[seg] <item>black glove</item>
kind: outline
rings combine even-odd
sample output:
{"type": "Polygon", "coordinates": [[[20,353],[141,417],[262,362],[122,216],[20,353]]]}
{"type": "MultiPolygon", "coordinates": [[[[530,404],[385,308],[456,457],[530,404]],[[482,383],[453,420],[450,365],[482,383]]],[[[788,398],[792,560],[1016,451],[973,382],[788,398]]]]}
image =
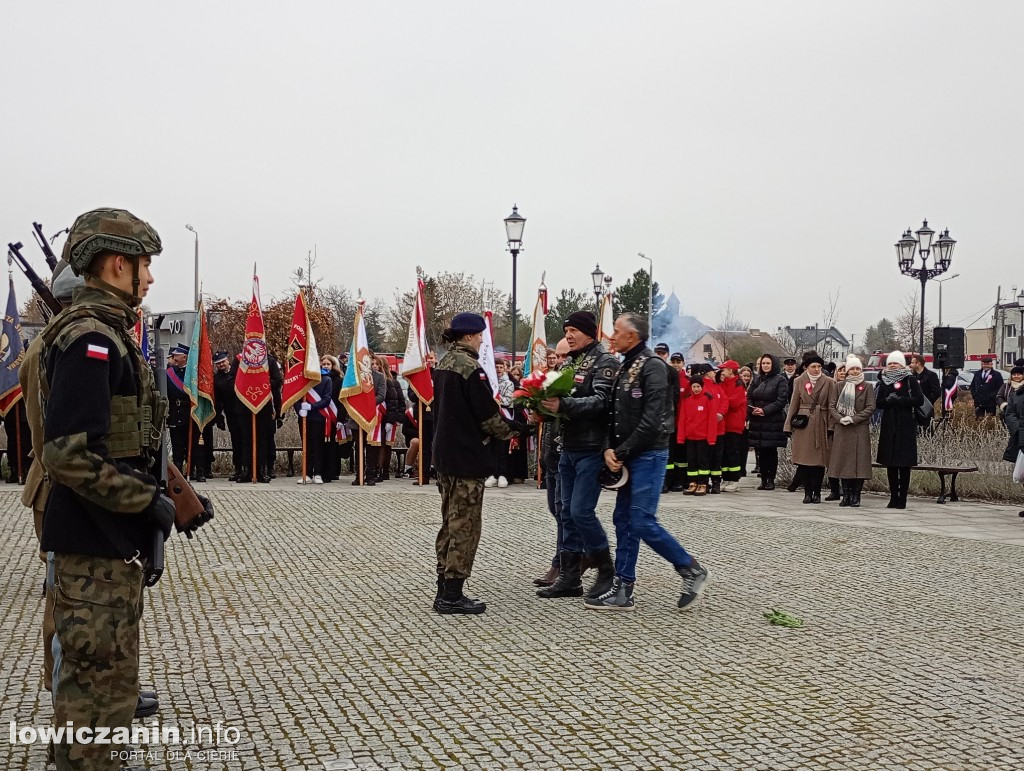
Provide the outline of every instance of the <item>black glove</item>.
{"type": "Polygon", "coordinates": [[[216,416],[215,423],[216,427],[221,430],[225,430],[226,426],[225,419],[223,415],[216,416]]]}
{"type": "Polygon", "coordinates": [[[899,395],[894,392],[888,395],[885,400],[887,404],[893,405],[898,403],[900,398],[899,395]]]}
{"type": "Polygon", "coordinates": [[[157,496],[153,504],[151,515],[152,521],[162,530],[165,542],[171,534],[174,525],[175,515],[175,505],[171,499],[162,493],[157,496]]]}
{"type": "Polygon", "coordinates": [[[283,428],[284,418],[280,416],[276,418],[276,427],[279,429],[283,428]]]}

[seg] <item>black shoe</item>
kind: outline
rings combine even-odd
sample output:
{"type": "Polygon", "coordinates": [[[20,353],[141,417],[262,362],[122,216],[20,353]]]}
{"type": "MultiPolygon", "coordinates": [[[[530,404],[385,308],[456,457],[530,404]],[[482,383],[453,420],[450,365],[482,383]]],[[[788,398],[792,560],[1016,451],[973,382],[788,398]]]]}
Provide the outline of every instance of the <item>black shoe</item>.
{"type": "Polygon", "coordinates": [[[669,487],[670,492],[682,492],[687,489],[685,485],[681,483],[675,483],[669,487]]]}
{"type": "Polygon", "coordinates": [[[755,466],[755,468],[751,471],[752,475],[760,475],[760,470],[759,466],[755,466]]]}
{"type": "Polygon", "coordinates": [[[610,549],[606,548],[588,555],[593,563],[597,571],[597,576],[585,596],[592,599],[600,597],[610,590],[615,577],[615,569],[611,556],[610,549]]]}
{"type": "Polygon", "coordinates": [[[463,593],[463,587],[465,579],[446,579],[444,583],[442,594],[434,603],[434,610],[440,614],[480,614],[486,611],[485,603],[466,597],[463,593]]]}
{"type": "Polygon", "coordinates": [[[444,587],[444,579],[442,575],[438,575],[436,582],[436,587],[435,604],[442,598],[444,587]]]}
{"type": "Polygon", "coordinates": [[[260,475],[256,478],[258,483],[270,483],[272,479],[268,476],[264,475],[260,475]]]}
{"type": "Polygon", "coordinates": [[[677,604],[681,610],[690,610],[703,591],[709,575],[708,570],[701,565],[696,558],[692,558],[691,565],[684,567],[677,567],[676,571],[683,579],[682,592],[677,604]]]}
{"type": "Polygon", "coordinates": [[[148,717],[156,714],[159,709],[159,703],[157,699],[153,698],[144,698],[141,694],[138,698],[137,704],[135,709],[134,718],[137,719],[148,717]]]}
{"type": "Polygon", "coordinates": [[[616,577],[608,591],[598,597],[593,598],[589,597],[585,598],[584,603],[585,608],[597,610],[610,610],[631,611],[635,609],[633,594],[634,584],[624,583],[620,578],[616,577]]]}
{"type": "Polygon", "coordinates": [[[661,490],[661,494],[667,494],[669,491],[669,487],[667,483],[663,481],[662,487],[661,490]]]}
{"type": "Polygon", "coordinates": [[[842,496],[838,493],[834,491],[830,491],[830,494],[823,500],[828,501],[834,501],[841,500],[842,496]]]}
{"type": "Polygon", "coordinates": [[[786,490],[791,493],[797,492],[799,487],[799,483],[791,482],[787,486],[786,490]]]}
{"type": "Polygon", "coordinates": [[[812,494],[809,490],[805,490],[805,494],[802,503],[804,504],[808,504],[812,502],[812,494]]]}
{"type": "Polygon", "coordinates": [[[1018,515],[1020,517],[1024,517],[1024,511],[1020,511],[1018,515]]]}
{"type": "Polygon", "coordinates": [[[853,483],[843,480],[842,483],[842,497],[839,504],[840,507],[848,507],[852,505],[852,497],[853,483]]]}
{"type": "Polygon", "coordinates": [[[708,487],[707,492],[709,494],[721,494],[721,479],[722,478],[718,477],[713,478],[711,483],[708,487]]]}
{"type": "Polygon", "coordinates": [[[203,483],[207,482],[207,476],[201,473],[197,474],[193,480],[195,482],[203,483]]]}
{"type": "Polygon", "coordinates": [[[560,556],[560,571],[558,577],[551,586],[537,590],[536,595],[543,598],[572,597],[581,597],[584,593],[581,578],[580,569],[582,556],[580,553],[562,552],[560,556]]]}
{"type": "Polygon", "coordinates": [[[146,698],[156,700],[158,700],[157,693],[155,690],[149,689],[139,689],[139,696],[142,698],[146,698]]]}
{"type": "Polygon", "coordinates": [[[850,506],[855,507],[860,507],[861,501],[861,493],[863,484],[863,480],[856,480],[851,483],[850,506]]]}
{"type": "Polygon", "coordinates": [[[820,491],[814,491],[811,495],[810,503],[815,504],[820,504],[821,500],[820,491]]]}
{"type": "Polygon", "coordinates": [[[772,491],[776,489],[776,487],[774,479],[766,479],[764,490],[772,491]]]}
{"type": "Polygon", "coordinates": [[[756,488],[756,490],[764,490],[768,489],[767,486],[767,480],[763,475],[760,479],[760,484],[756,488]]]}

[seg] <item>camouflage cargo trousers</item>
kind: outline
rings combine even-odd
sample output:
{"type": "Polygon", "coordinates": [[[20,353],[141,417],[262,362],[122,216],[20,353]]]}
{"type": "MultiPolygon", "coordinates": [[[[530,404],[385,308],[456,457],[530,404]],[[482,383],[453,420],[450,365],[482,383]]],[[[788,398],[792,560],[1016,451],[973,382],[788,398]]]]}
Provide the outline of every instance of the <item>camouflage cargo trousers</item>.
{"type": "Polygon", "coordinates": [[[482,530],[482,509],[485,480],[461,478],[438,473],[438,485],[442,498],[442,525],[436,540],[437,574],[446,579],[465,579],[470,577],[482,530]]]}
{"type": "MultiPolygon", "coordinates": [[[[139,636],[143,573],[137,564],[126,564],[124,560],[65,554],[55,554],[54,627],[61,651],[61,660],[53,681],[54,725],[63,726],[69,721],[76,727],[130,727],[137,702],[139,685],[139,636]]],[[[119,747],[109,744],[73,744],[59,744],[55,748],[57,768],[84,771],[117,770],[121,764],[110,754],[119,747]]]]}

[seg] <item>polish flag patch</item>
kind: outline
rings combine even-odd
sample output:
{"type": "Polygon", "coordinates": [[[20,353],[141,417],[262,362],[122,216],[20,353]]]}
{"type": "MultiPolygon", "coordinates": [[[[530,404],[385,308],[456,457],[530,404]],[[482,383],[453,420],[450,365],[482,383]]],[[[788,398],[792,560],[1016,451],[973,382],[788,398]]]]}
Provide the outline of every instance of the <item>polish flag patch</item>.
{"type": "Polygon", "coordinates": [[[87,358],[96,359],[102,361],[109,361],[109,349],[106,347],[92,344],[88,344],[86,354],[87,358]]]}

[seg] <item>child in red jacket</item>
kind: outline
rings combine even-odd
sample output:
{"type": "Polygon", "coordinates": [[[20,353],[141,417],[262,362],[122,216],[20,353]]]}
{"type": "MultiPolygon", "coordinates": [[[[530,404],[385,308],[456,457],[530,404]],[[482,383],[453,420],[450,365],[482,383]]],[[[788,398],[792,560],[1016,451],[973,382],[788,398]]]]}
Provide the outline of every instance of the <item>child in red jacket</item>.
{"type": "Polygon", "coordinates": [[[722,491],[727,492],[734,492],[738,490],[745,460],[743,434],[747,417],[747,394],[742,382],[737,376],[740,365],[734,359],[723,363],[719,371],[719,384],[723,397],[723,405],[727,407],[720,428],[724,433],[722,440],[722,491]]]}
{"type": "Polygon", "coordinates": [[[710,460],[711,448],[717,443],[717,430],[718,418],[715,395],[705,388],[706,382],[700,377],[695,377],[690,384],[690,392],[681,400],[677,422],[677,442],[685,443],[687,456],[687,474],[689,485],[683,494],[698,495],[707,495],[707,485],[710,473],[710,460]]]}
{"type": "Polygon", "coordinates": [[[712,364],[703,364],[702,371],[705,391],[713,395],[717,417],[716,435],[717,441],[709,447],[709,475],[708,494],[717,494],[721,493],[722,469],[722,460],[724,444],[725,425],[724,418],[728,410],[728,404],[723,390],[717,381],[716,372],[712,364]]]}

